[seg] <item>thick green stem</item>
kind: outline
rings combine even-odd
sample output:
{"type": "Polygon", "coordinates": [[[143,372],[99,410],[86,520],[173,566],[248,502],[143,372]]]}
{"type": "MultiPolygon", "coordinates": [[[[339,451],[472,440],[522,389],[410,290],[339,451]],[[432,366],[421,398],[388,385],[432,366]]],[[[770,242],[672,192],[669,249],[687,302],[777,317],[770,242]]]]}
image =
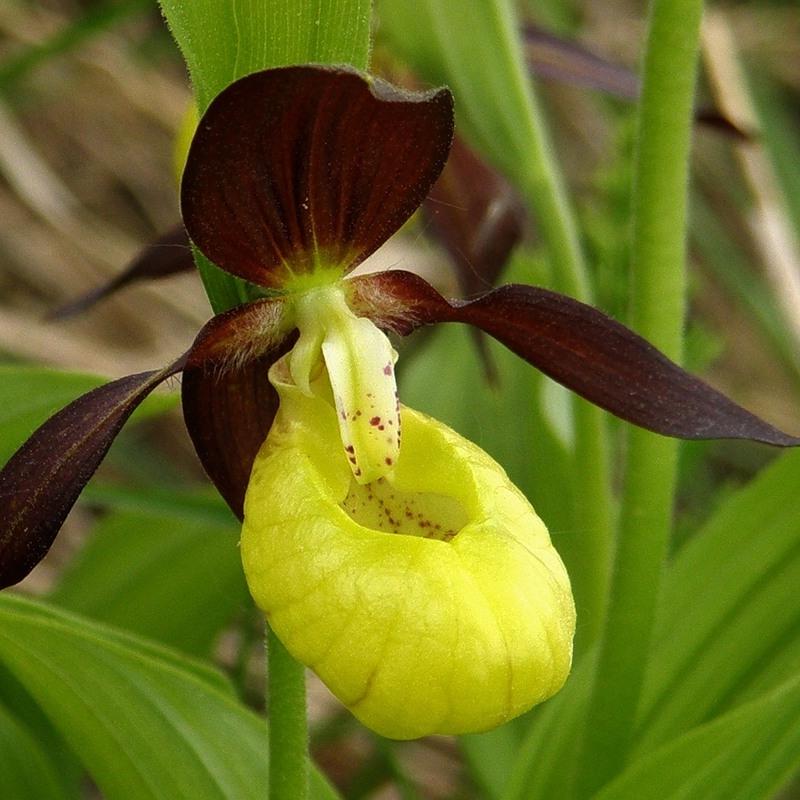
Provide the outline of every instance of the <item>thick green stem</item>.
{"type": "Polygon", "coordinates": [[[270,763],[269,800],[307,800],[309,784],[308,731],[306,711],[305,667],[294,659],[267,625],[267,678],[269,705],[268,712],[270,726],[269,745],[270,763]]]}
{"type": "MultiPolygon", "coordinates": [[[[604,418],[601,410],[574,396],[572,400],[575,437],[573,476],[577,501],[574,514],[575,545],[563,553],[571,577],[580,621],[577,645],[580,652],[596,638],[600,629],[608,586],[612,529],[608,444],[604,418]]],[[[526,112],[520,122],[528,146],[527,157],[521,165],[523,191],[547,243],[556,288],[586,302],[592,302],[592,292],[579,240],[576,222],[528,73],[518,67],[508,72],[515,78],[506,91],[520,94],[520,105],[526,112]]],[[[516,41],[518,27],[507,2],[497,2],[496,7],[508,39],[516,41]]],[[[524,63],[521,58],[515,58],[516,65],[524,63]]]]}
{"type": "MultiPolygon", "coordinates": [[[[688,162],[702,0],[653,0],[646,51],[633,192],[632,295],[631,326],[677,361],[681,358],[685,307],[685,269],[688,162]]],[[[586,735],[578,785],[578,797],[589,796],[621,769],[628,753],[650,647],[657,597],[671,532],[677,456],[677,442],[637,429],[630,432],[618,540],[609,605],[586,726],[586,735]]]]}

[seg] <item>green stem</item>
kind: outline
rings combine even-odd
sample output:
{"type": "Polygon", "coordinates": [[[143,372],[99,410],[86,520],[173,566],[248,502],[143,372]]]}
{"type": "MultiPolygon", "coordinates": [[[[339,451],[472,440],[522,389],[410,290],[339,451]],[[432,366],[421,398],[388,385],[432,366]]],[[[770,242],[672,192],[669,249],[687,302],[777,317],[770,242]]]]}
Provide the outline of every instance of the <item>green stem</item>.
{"type": "MultiPolygon", "coordinates": [[[[632,292],[631,320],[633,327],[677,361],[682,353],[686,279],[685,274],[687,189],[689,148],[702,0],[653,0],[645,58],[633,195],[632,292]]],[[[618,541],[609,605],[588,716],[577,790],[580,797],[589,796],[620,770],[628,753],[649,652],[657,598],[671,531],[677,459],[677,442],[637,429],[630,430],[618,541]]]]}
{"type": "MultiPolygon", "coordinates": [[[[612,529],[611,499],[607,434],[602,411],[575,396],[572,401],[575,438],[573,476],[577,501],[574,516],[577,546],[563,553],[570,574],[580,621],[577,645],[578,651],[584,650],[599,634],[608,586],[612,529]]],[[[556,288],[585,302],[592,302],[592,291],[579,239],[577,225],[537,99],[521,55],[516,53],[515,68],[508,71],[513,78],[506,91],[519,95],[519,107],[527,111],[519,121],[528,146],[526,159],[520,165],[523,172],[522,183],[527,203],[534,211],[548,248],[556,288]]],[[[508,2],[496,2],[495,6],[507,41],[518,41],[518,26],[508,2]]],[[[508,46],[512,54],[520,46],[516,44],[508,46]]]]}
{"type": "Polygon", "coordinates": [[[269,705],[268,713],[270,729],[269,744],[270,765],[269,780],[269,800],[307,800],[309,784],[308,731],[306,711],[306,695],[304,667],[292,657],[267,624],[267,678],[269,705]]]}

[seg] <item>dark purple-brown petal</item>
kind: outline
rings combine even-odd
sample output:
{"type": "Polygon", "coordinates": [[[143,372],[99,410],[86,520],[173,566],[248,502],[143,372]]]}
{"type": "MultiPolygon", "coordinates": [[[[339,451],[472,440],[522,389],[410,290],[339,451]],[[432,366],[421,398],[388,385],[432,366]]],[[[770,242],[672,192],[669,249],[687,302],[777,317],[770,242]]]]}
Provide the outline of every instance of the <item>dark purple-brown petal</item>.
{"type": "Polygon", "coordinates": [[[530,23],[523,26],[523,37],[526,59],[531,70],[539,77],[599,90],[627,100],[637,100],[640,90],[640,83],[636,72],[599,56],[574,41],[564,39],[530,23]]]}
{"type": "Polygon", "coordinates": [[[0,472],[0,589],[21,581],[47,553],[68,512],[104,457],[117,434],[135,409],[156,386],[182,368],[182,358],[166,368],[125,377],[100,387],[78,398],[39,427],[11,458],[0,472]]]}
{"type": "Polygon", "coordinates": [[[201,331],[190,350],[183,373],[182,392],[184,419],[196,451],[206,472],[234,513],[241,519],[243,512],[243,503],[253,461],[271,426],[278,407],[278,394],[267,379],[270,366],[289,349],[295,339],[283,323],[283,302],[278,299],[266,299],[247,304],[215,317],[201,331]]]}
{"type": "Polygon", "coordinates": [[[452,97],[446,89],[424,93],[408,93],[347,68],[296,66],[255,73],[240,79],[223,91],[212,103],[198,125],[182,179],[181,196],[183,219],[193,241],[209,259],[228,272],[262,286],[279,289],[294,275],[310,272],[320,265],[346,272],[368,256],[402,225],[422,201],[444,165],[452,137],[453,120],[452,97]]]}
{"type": "Polygon", "coordinates": [[[49,315],[50,319],[64,319],[83,312],[97,303],[130,284],[143,280],[161,278],[194,269],[194,261],[188,236],[183,226],[178,225],[145,246],[129,265],[121,272],[109,281],[68,303],[58,308],[49,315]]]}
{"type": "Polygon", "coordinates": [[[418,326],[435,322],[465,322],[484,330],[550,377],[599,406],[636,425],[666,435],[687,439],[744,438],[781,446],[797,446],[800,439],[781,432],[676,365],[643,338],[596,309],[553,291],[522,285],[505,285],[469,301],[447,301],[417,275],[393,270],[351,280],[351,305],[357,313],[367,315],[378,325],[405,335],[418,326]]]}

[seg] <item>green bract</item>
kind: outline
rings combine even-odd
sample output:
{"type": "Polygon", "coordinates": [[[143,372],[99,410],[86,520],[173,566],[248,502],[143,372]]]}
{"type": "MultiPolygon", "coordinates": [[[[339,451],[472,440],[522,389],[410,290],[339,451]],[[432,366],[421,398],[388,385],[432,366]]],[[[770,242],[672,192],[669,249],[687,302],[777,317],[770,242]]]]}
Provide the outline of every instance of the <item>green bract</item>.
{"type": "Polygon", "coordinates": [[[393,474],[366,485],[357,484],[342,448],[329,385],[323,372],[308,396],[288,380],[285,365],[279,361],[270,374],[281,396],[280,410],[268,438],[256,458],[246,500],[241,544],[244,567],[252,594],[290,653],[313,669],[341,701],[365,724],[388,738],[408,739],[434,733],[457,734],[490,729],[553,695],[564,683],[570,669],[575,616],[568,576],[541,520],[502,470],[487,454],[442,424],[408,408],[402,408],[403,445],[393,474]]]}

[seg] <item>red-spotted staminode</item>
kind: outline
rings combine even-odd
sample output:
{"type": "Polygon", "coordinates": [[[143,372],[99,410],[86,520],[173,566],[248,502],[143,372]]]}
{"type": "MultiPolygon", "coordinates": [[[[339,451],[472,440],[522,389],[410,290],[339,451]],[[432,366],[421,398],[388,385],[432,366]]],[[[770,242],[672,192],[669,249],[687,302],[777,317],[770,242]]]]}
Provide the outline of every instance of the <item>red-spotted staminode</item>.
{"type": "Polygon", "coordinates": [[[291,67],[251,74],[223,90],[202,118],[189,153],[181,190],[184,225],[195,245],[212,263],[262,289],[262,297],[211,319],[185,355],[161,370],[121,378],[76,400],[38,429],[0,472],[0,580],[5,587],[21,580],[46,554],[64,518],[131,412],[158,383],[181,371],[185,424],[206,471],[234,512],[245,519],[242,550],[251,590],[290,652],[314,668],[367,725],[397,737],[484,729],[519,713],[557,690],[569,670],[574,614],[567,576],[538,517],[493,461],[454,432],[398,404],[389,332],[403,335],[432,322],[466,322],[488,333],[557,381],[629,422],[664,434],[688,438],[748,438],[786,447],[800,443],[749,413],[673,363],[637,335],[592,307],[546,289],[509,284],[467,300],[447,300],[421,278],[409,272],[393,271],[348,278],[348,273],[395,233],[422,202],[446,162],[453,131],[452,99],[447,89],[412,95],[347,68],[291,67]]]}

